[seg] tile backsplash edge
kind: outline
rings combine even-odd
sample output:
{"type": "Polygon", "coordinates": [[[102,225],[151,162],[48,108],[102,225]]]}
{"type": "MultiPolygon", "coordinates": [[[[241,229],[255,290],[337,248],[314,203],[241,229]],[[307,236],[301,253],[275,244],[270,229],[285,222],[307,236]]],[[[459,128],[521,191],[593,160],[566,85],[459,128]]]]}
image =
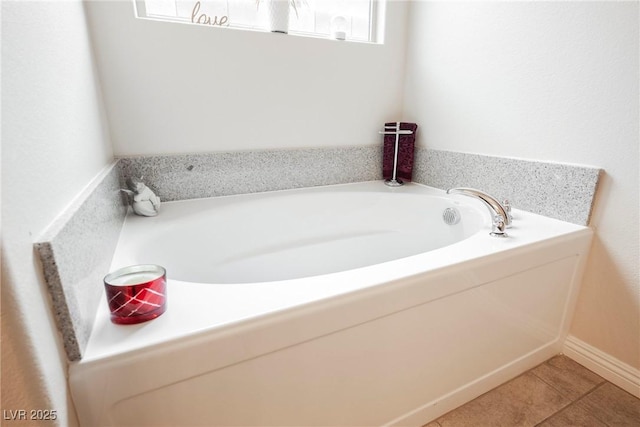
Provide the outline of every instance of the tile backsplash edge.
{"type": "Polygon", "coordinates": [[[74,201],[61,216],[57,218],[34,246],[39,256],[57,324],[62,336],[65,350],[70,361],[80,360],[88,342],[103,287],[102,279],[108,271],[127,209],[120,193],[119,172],[116,161],[99,173],[91,183],[74,201]]]}

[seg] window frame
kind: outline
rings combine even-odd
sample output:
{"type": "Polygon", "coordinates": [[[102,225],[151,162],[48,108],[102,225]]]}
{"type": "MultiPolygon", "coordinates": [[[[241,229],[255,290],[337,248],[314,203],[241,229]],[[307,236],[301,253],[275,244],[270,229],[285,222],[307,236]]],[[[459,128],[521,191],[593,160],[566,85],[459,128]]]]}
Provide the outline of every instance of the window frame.
{"type": "MultiPolygon", "coordinates": [[[[385,27],[380,23],[384,21],[384,16],[385,5],[379,4],[387,0],[369,0],[369,29],[368,40],[349,38],[341,41],[353,43],[383,44],[383,36],[380,30],[385,27]]],[[[174,17],[170,17],[158,15],[148,15],[145,0],[133,0],[134,6],[134,13],[136,18],[161,22],[195,25],[204,25],[194,23],[188,18],[178,16],[174,17]]],[[[289,30],[288,35],[331,40],[336,40],[329,35],[314,32],[294,30],[289,30]]],[[[226,25],[221,26],[215,25],[219,27],[234,30],[262,32],[270,32],[258,26],[251,26],[243,24],[234,24],[230,22],[226,25]]],[[[194,0],[194,5],[197,0],[194,0]]]]}

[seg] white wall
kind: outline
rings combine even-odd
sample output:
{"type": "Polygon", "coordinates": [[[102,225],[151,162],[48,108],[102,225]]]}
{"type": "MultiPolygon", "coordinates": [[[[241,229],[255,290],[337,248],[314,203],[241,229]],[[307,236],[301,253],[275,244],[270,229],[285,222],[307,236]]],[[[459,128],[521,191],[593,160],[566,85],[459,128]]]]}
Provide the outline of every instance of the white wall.
{"type": "MultiPolygon", "coordinates": [[[[2,295],[2,408],[8,410],[48,409],[57,411],[57,425],[77,425],[76,415],[68,394],[66,357],[55,325],[48,295],[33,244],[52,221],[111,160],[112,155],[93,66],[83,7],[81,1],[49,2],[2,1],[2,295]]],[[[15,425],[25,425],[25,421],[17,421],[15,425]]],[[[56,425],[47,420],[43,425],[56,425]]]]}
{"type": "Polygon", "coordinates": [[[388,7],[385,45],[352,43],[258,32],[135,19],[132,2],[91,2],[88,10],[116,155],[149,154],[372,144],[380,142],[377,132],[385,121],[396,120],[401,115],[404,68],[406,2],[391,2],[388,7]]]}
{"type": "MultiPolygon", "coordinates": [[[[640,368],[638,248],[638,4],[634,2],[447,3],[412,3],[403,117],[421,124],[420,144],[433,148],[603,166],[607,173],[598,195],[592,224],[597,232],[572,329],[575,336],[633,366],[640,368]]],[[[376,131],[384,120],[394,120],[402,112],[405,4],[391,2],[386,45],[377,46],[135,20],[129,2],[92,4],[90,12],[115,150],[118,155],[365,144],[378,142],[376,131]]],[[[60,414],[59,425],[76,425],[66,386],[66,364],[39,265],[31,245],[51,221],[111,159],[111,148],[91,59],[82,6],[77,0],[61,2],[2,2],[3,121],[2,136],[2,409],[54,408],[60,414]]]]}
{"type": "Polygon", "coordinates": [[[639,73],[638,2],[413,2],[410,11],[406,73],[404,120],[420,122],[421,130],[418,143],[429,148],[591,165],[605,168],[606,174],[599,189],[591,224],[597,232],[579,299],[571,334],[635,368],[640,368],[640,290],[638,266],[639,206],[639,73]]]}

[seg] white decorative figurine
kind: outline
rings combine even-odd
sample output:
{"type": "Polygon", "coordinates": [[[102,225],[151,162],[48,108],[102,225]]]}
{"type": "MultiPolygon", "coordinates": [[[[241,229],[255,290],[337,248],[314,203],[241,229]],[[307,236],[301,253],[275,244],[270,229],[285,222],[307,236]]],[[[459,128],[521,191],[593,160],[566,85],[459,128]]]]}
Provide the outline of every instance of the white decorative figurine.
{"type": "Polygon", "coordinates": [[[135,177],[131,177],[126,180],[127,185],[131,190],[121,190],[129,194],[134,213],[141,216],[156,216],[160,205],[160,200],[151,189],[148,188],[141,179],[135,177]]]}

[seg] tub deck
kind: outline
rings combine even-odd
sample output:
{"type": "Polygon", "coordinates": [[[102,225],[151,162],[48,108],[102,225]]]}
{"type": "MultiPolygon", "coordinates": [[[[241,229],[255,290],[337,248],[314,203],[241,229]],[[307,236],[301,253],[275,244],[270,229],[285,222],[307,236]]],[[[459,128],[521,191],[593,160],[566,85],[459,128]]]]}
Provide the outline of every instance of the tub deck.
{"type": "MultiPolygon", "coordinates": [[[[296,279],[258,281],[251,283],[198,283],[173,279],[170,269],[168,275],[168,308],[165,314],[152,322],[124,327],[110,323],[107,304],[100,304],[90,341],[83,361],[87,362],[148,347],[178,338],[213,330],[220,330],[238,323],[252,320],[261,321],[260,317],[307,304],[400,280],[412,276],[448,267],[453,263],[460,263],[491,254],[495,254],[576,232],[589,232],[588,228],[513,209],[516,220],[514,227],[508,230],[510,239],[498,239],[489,237],[488,213],[484,207],[477,202],[476,207],[486,219],[482,230],[452,245],[427,252],[353,270],[296,279]]],[[[442,191],[418,184],[409,184],[404,187],[389,189],[396,192],[415,193],[441,197],[446,194],[442,191]]],[[[153,258],[144,261],[135,259],[135,253],[124,250],[122,254],[115,254],[112,269],[136,263],[155,262],[153,258]]],[[[379,181],[335,186],[348,191],[374,191],[387,189],[379,181]]],[[[136,226],[143,225],[147,219],[131,215],[121,234],[133,233],[136,226]]],[[[188,206],[198,202],[207,203],[216,199],[202,199],[197,201],[171,202],[175,205],[188,206]]],[[[257,195],[227,196],[220,199],[245,201],[257,195]]],[[[457,199],[468,203],[474,200],[461,196],[457,199]]],[[[305,190],[289,190],[277,193],[298,193],[305,190]]]]}

